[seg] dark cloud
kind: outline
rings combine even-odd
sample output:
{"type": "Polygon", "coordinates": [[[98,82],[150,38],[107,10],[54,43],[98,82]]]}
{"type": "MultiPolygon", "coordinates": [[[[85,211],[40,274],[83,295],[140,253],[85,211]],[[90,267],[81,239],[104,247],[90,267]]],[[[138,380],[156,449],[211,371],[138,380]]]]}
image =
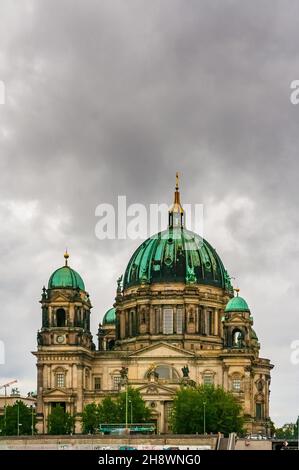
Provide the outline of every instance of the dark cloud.
{"type": "Polygon", "coordinates": [[[3,1],[0,7],[2,22],[0,33],[0,78],[6,82],[7,104],[0,106],[0,233],[2,320],[0,337],[6,343],[7,363],[1,369],[1,377],[19,377],[26,389],[34,385],[35,366],[29,352],[35,348],[36,331],[40,325],[39,295],[51,272],[61,263],[64,246],[70,247],[72,265],[82,274],[93,300],[93,331],[105,311],[113,303],[116,282],[138,241],[98,241],[95,236],[95,207],[102,202],[116,203],[117,195],[126,194],[129,203],[171,202],[175,170],[181,171],[183,199],[190,203],[203,203],[205,207],[205,236],[217,249],[232,276],[236,277],[252,309],[263,354],[270,357],[275,364],[272,389],[272,417],[281,423],[295,418],[298,369],[290,363],[290,344],[298,332],[297,298],[298,232],[298,126],[299,108],[290,104],[290,82],[298,77],[298,5],[288,1],[241,2],[231,1],[136,0],[66,1],[3,1]]]}

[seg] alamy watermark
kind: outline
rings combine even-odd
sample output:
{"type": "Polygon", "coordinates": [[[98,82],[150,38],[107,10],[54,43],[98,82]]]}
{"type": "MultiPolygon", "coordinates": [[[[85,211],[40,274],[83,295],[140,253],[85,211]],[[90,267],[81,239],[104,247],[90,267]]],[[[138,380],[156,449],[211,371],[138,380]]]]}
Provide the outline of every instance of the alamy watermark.
{"type": "Polygon", "coordinates": [[[293,365],[298,365],[299,363],[299,341],[298,339],[293,341],[292,342],[290,346],[292,350],[290,357],[290,360],[293,365]]]}
{"type": "Polygon", "coordinates": [[[5,84],[1,79],[0,81],[0,105],[3,104],[5,104],[6,98],[6,93],[5,84]]]}
{"type": "MultiPolygon", "coordinates": [[[[108,239],[112,240],[121,239],[143,240],[166,229],[169,223],[169,206],[165,203],[144,205],[139,203],[134,203],[127,206],[127,200],[125,195],[119,195],[116,207],[108,203],[103,203],[98,205],[95,210],[95,214],[99,219],[96,224],[95,231],[96,237],[101,240],[108,239]]],[[[185,204],[182,207],[185,213],[173,213],[173,226],[183,226],[196,233],[203,239],[203,204],[185,204]]],[[[173,238],[180,235],[179,231],[173,231],[173,238]]]]}
{"type": "Polygon", "coordinates": [[[290,96],[290,100],[293,105],[295,105],[299,104],[299,80],[293,80],[290,85],[290,88],[295,91],[293,91],[290,96]]]}

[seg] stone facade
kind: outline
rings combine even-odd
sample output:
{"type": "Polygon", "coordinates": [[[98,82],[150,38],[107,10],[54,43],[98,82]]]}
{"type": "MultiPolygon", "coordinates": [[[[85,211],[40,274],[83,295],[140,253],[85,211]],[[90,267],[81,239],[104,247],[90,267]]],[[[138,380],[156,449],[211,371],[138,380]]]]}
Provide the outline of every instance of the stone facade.
{"type": "Polygon", "coordinates": [[[260,344],[253,329],[253,319],[246,303],[241,297],[234,297],[229,278],[215,250],[205,240],[199,247],[195,233],[184,231],[183,224],[184,213],[180,203],[177,184],[174,205],[169,218],[169,231],[166,242],[158,237],[157,241],[148,240],[136,252],[128,266],[124,281],[119,278],[115,302],[115,319],[99,325],[97,349],[93,342],[90,330],[90,314],[92,306],[81,277],[68,267],[66,254],[66,266],[58,270],[51,276],[48,289],[44,288],[41,301],[42,309],[42,329],[38,332],[37,365],[37,407],[38,429],[41,434],[47,432],[47,418],[53,406],[60,402],[67,411],[76,415],[76,433],[81,431],[80,414],[87,403],[100,402],[105,396],[114,396],[118,393],[122,378],[121,374],[126,368],[128,384],[139,390],[150,408],[159,433],[169,433],[169,418],[172,401],[177,389],[183,384],[214,384],[232,392],[242,405],[248,431],[266,433],[269,422],[270,360],[259,357],[260,344]],[[179,240],[172,240],[175,229],[179,235],[179,240]],[[191,246],[191,251],[187,252],[186,243],[191,246]],[[136,259],[143,259],[139,266],[136,259]],[[157,260],[157,254],[162,253],[157,260]]]}
{"type": "MultiPolygon", "coordinates": [[[[171,402],[177,389],[185,380],[182,369],[187,366],[189,371],[187,379],[196,383],[213,383],[233,392],[243,406],[248,430],[254,432],[265,432],[269,411],[270,361],[259,357],[259,344],[252,328],[253,321],[249,312],[224,312],[229,296],[220,289],[208,286],[155,284],[142,286],[116,293],[116,326],[99,327],[99,349],[95,348],[89,329],[90,301],[85,293],[63,288],[47,290],[42,297],[43,326],[38,335],[37,365],[38,377],[38,396],[37,407],[39,432],[46,432],[48,415],[54,403],[62,403],[70,413],[81,413],[85,404],[100,401],[106,396],[118,394],[122,367],[128,367],[128,383],[139,390],[152,410],[160,433],[169,432],[168,419],[171,408],[171,402]],[[233,338],[241,331],[243,340],[238,343],[233,338]],[[115,342],[113,349],[107,349],[114,334],[115,342]]],[[[76,426],[77,433],[82,429],[79,417],[76,426]]]]}

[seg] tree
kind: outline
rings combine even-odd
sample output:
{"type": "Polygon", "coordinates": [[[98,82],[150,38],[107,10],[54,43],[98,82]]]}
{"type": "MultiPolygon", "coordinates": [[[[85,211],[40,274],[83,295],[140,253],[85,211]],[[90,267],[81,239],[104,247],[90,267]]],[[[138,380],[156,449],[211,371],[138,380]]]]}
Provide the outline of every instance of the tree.
{"type": "Polygon", "coordinates": [[[100,422],[100,410],[98,405],[94,403],[85,406],[84,409],[82,416],[83,428],[83,433],[88,433],[93,434],[98,430],[100,422]]]}
{"type": "Polygon", "coordinates": [[[242,407],[231,393],[226,391],[222,388],[209,385],[200,385],[202,386],[181,388],[177,393],[173,403],[173,409],[171,419],[172,428],[174,433],[189,434],[200,433],[204,433],[204,429],[208,433],[216,433],[220,432],[227,434],[231,432],[242,433],[244,420],[241,414],[242,407]]]}
{"type": "Polygon", "coordinates": [[[118,423],[120,422],[119,417],[119,411],[117,401],[114,400],[110,397],[106,397],[99,405],[99,421],[101,424],[108,423],[115,424],[113,423],[118,423]]]}
{"type": "Polygon", "coordinates": [[[276,438],[289,440],[298,438],[298,420],[297,423],[287,423],[280,428],[275,428],[274,433],[276,438]]]}
{"type": "Polygon", "coordinates": [[[75,418],[71,415],[65,411],[61,405],[57,405],[52,411],[48,418],[48,430],[49,434],[56,435],[61,435],[70,434],[74,432],[75,418]]]}
{"type": "Polygon", "coordinates": [[[151,411],[146,405],[139,391],[132,388],[128,388],[128,397],[126,397],[126,392],[122,392],[114,399],[107,397],[98,405],[94,403],[85,406],[82,416],[83,424],[83,433],[95,433],[99,428],[99,424],[124,424],[126,421],[126,400],[128,400],[128,423],[130,423],[132,418],[134,423],[140,423],[147,422],[151,416],[151,411]]]}
{"type": "MultiPolygon", "coordinates": [[[[128,387],[128,423],[130,423],[132,413],[132,421],[135,423],[142,423],[146,422],[150,419],[151,415],[151,411],[146,405],[139,391],[135,389],[128,387]]],[[[126,421],[126,402],[127,398],[126,396],[126,392],[122,392],[119,396],[117,402],[120,422],[125,423],[126,421]]]]}
{"type": "Polygon", "coordinates": [[[33,432],[36,432],[35,428],[36,420],[35,412],[33,412],[32,408],[26,406],[23,401],[19,400],[13,405],[8,405],[6,408],[6,427],[5,424],[5,415],[1,416],[0,421],[0,425],[1,435],[18,435],[18,425],[19,427],[19,435],[32,435],[32,423],[33,425],[33,432]]]}

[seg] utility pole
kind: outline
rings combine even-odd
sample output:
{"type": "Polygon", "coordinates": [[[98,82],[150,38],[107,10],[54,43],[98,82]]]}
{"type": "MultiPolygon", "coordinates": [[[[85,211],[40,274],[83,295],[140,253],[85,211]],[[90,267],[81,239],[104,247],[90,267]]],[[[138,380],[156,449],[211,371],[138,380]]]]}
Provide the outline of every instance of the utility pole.
{"type": "Polygon", "coordinates": [[[34,435],[34,407],[32,404],[31,406],[32,413],[31,418],[31,422],[32,436],[34,435]]]}
{"type": "Polygon", "coordinates": [[[126,382],[126,406],[125,413],[126,417],[125,415],[126,422],[125,426],[126,430],[126,433],[128,433],[128,379],[126,382]]]}
{"type": "Polygon", "coordinates": [[[17,405],[17,434],[19,437],[19,430],[20,426],[19,419],[19,402],[17,405]]]}
{"type": "Polygon", "coordinates": [[[203,413],[204,423],[204,436],[206,433],[206,401],[204,401],[203,403],[204,415],[203,413]]]}
{"type": "Polygon", "coordinates": [[[132,425],[133,422],[133,404],[131,399],[129,400],[130,406],[130,421],[132,425]]]}

